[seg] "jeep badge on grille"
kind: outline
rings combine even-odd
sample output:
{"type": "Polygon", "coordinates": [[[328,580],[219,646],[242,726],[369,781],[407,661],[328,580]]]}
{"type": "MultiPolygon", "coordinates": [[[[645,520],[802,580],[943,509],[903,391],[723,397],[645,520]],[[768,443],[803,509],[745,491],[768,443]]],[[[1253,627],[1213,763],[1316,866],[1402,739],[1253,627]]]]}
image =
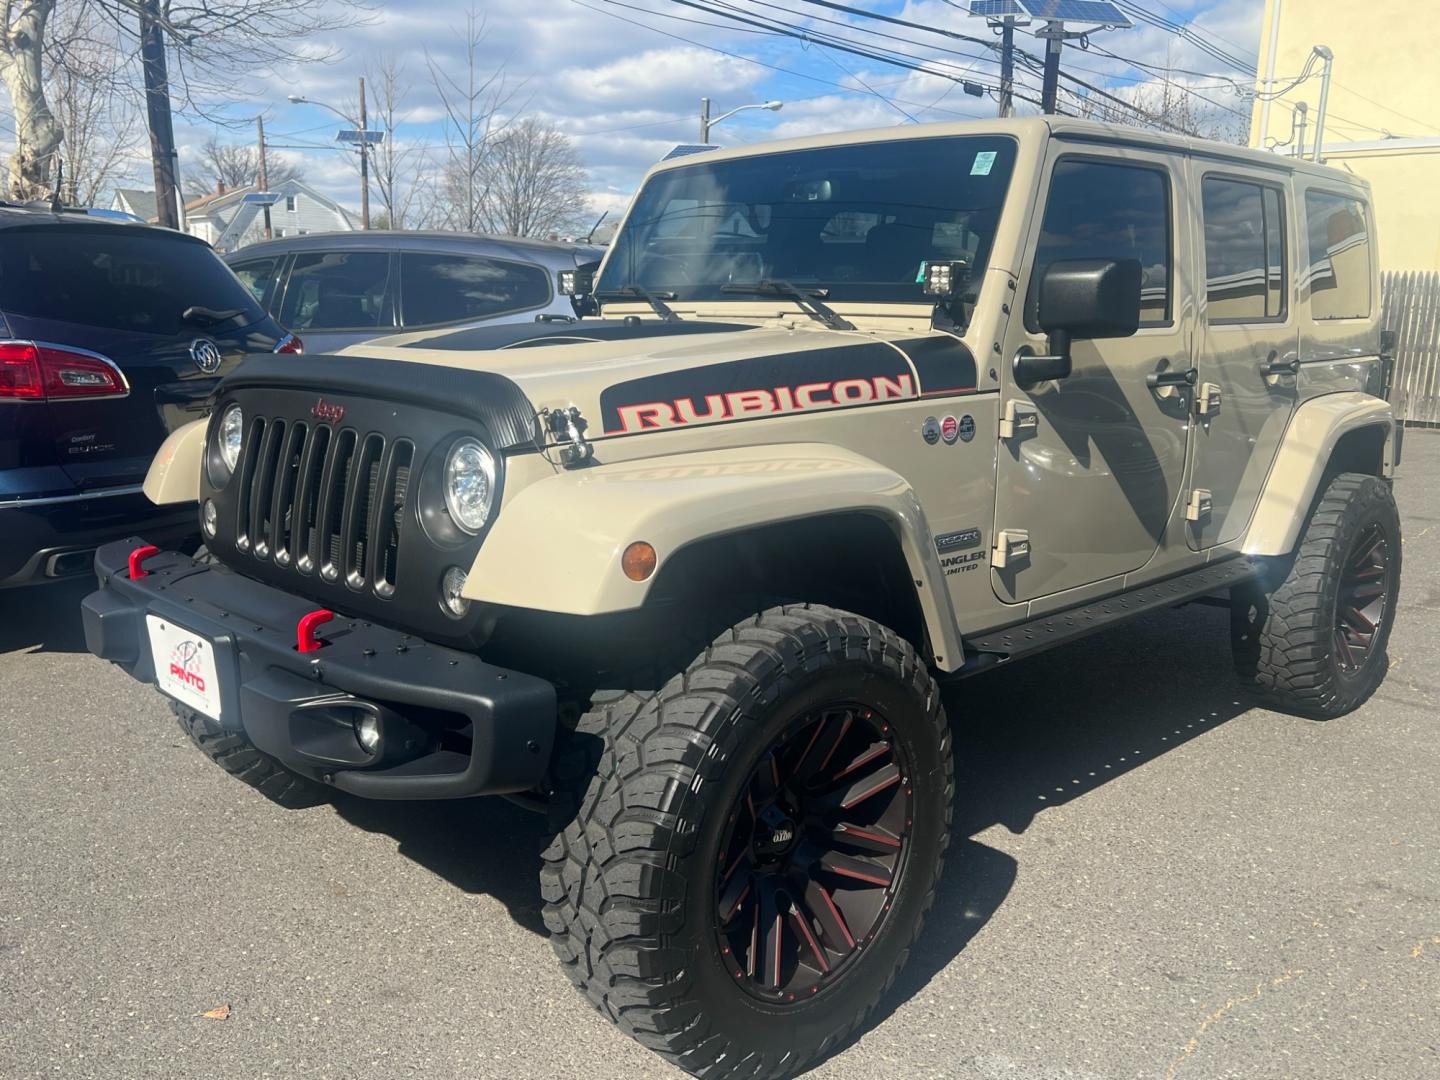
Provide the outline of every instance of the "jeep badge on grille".
{"type": "Polygon", "coordinates": [[[338,423],[344,418],[345,406],[326,402],[322,395],[309,412],[316,419],[334,423],[338,423]]]}

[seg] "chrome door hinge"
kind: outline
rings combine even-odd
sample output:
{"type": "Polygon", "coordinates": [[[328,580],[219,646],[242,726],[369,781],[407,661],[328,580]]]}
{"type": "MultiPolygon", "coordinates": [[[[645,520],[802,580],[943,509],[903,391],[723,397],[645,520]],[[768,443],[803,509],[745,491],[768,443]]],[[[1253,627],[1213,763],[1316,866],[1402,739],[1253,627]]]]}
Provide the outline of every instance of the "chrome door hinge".
{"type": "Polygon", "coordinates": [[[1023,405],[1018,401],[1012,400],[1006,403],[1004,415],[1000,422],[999,435],[1001,439],[1014,439],[1038,430],[1038,412],[1034,409],[1023,405]]]}
{"type": "Polygon", "coordinates": [[[1208,489],[1199,488],[1191,491],[1189,499],[1185,509],[1185,520],[1193,522],[1197,522],[1209,517],[1212,510],[1212,492],[1208,489]]]}
{"type": "Polygon", "coordinates": [[[1195,400],[1195,408],[1198,415],[1207,416],[1216,414],[1220,411],[1222,392],[1221,386],[1215,383],[1205,382],[1200,385],[1195,400]]]}
{"type": "Polygon", "coordinates": [[[992,567],[1003,568],[1028,560],[1030,553],[1030,545],[1028,530],[1008,529],[997,532],[996,543],[992,557],[992,567]]]}

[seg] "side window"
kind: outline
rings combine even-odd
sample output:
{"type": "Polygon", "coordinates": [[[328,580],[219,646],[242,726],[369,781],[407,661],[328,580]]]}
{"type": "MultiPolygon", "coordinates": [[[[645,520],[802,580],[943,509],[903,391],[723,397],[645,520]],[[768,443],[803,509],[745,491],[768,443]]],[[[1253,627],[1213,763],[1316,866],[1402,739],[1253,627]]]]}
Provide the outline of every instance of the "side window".
{"type": "Polygon", "coordinates": [[[1372,311],[1370,238],[1363,204],[1357,199],[1310,189],[1305,195],[1307,234],[1307,265],[1301,281],[1302,295],[1309,294],[1313,319],[1337,319],[1369,316],[1372,311]]]}
{"type": "Polygon", "coordinates": [[[1154,168],[1072,159],[1059,161],[1054,168],[1031,283],[1028,310],[1033,314],[1038,282],[1051,261],[1074,259],[1137,259],[1142,267],[1141,325],[1163,325],[1171,320],[1171,235],[1169,187],[1166,174],[1154,168]]]}
{"type": "Polygon", "coordinates": [[[1204,229],[1208,321],[1212,323],[1263,321],[1285,317],[1286,297],[1283,214],[1278,190],[1257,183],[1207,176],[1202,183],[1202,213],[1204,229]]]}
{"type": "Polygon", "coordinates": [[[266,296],[274,282],[280,261],[277,257],[245,261],[231,265],[231,269],[254,298],[263,306],[266,296]]]}
{"type": "Polygon", "coordinates": [[[290,330],[323,329],[358,329],[392,325],[393,321],[387,295],[390,259],[388,254],[380,252],[330,252],[298,254],[293,264],[280,321],[290,330]]]}
{"type": "Polygon", "coordinates": [[[550,275],[544,268],[532,264],[468,256],[421,253],[402,253],[400,275],[402,303],[402,322],[408,327],[486,318],[545,305],[551,298],[550,275]]]}
{"type": "Polygon", "coordinates": [[[285,195],[285,210],[288,212],[295,212],[297,208],[297,199],[295,195],[285,195]]]}

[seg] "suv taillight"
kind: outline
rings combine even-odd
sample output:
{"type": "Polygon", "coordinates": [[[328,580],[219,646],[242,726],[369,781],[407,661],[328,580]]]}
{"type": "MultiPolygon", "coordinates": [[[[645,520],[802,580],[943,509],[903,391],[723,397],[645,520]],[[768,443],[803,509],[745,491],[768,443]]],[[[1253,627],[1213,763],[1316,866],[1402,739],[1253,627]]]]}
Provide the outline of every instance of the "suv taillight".
{"type": "Polygon", "coordinates": [[[303,354],[304,348],[301,338],[291,332],[285,336],[275,347],[273,351],[278,354],[303,354]]]}
{"type": "Polygon", "coordinates": [[[0,341],[0,400],[64,400],[100,397],[115,397],[128,395],[129,387],[123,375],[113,362],[98,354],[70,349],[50,344],[27,341],[0,341]]]}

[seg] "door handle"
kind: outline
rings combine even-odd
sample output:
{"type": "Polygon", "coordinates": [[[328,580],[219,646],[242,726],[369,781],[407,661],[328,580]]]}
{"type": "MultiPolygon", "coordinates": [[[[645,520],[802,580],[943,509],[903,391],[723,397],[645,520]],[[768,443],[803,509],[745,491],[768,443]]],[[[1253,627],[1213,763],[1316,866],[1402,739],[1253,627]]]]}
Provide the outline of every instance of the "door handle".
{"type": "Polygon", "coordinates": [[[1272,350],[1266,360],[1260,367],[1260,373],[1266,377],[1288,374],[1292,375],[1297,374],[1300,369],[1300,361],[1298,357],[1293,356],[1285,360],[1278,360],[1278,350],[1272,350]]]}
{"type": "Polygon", "coordinates": [[[1177,369],[1151,373],[1146,376],[1146,383],[1149,388],[1154,389],[1163,387],[1184,386],[1194,386],[1198,379],[1198,371],[1194,367],[1186,369],[1177,369]]]}

